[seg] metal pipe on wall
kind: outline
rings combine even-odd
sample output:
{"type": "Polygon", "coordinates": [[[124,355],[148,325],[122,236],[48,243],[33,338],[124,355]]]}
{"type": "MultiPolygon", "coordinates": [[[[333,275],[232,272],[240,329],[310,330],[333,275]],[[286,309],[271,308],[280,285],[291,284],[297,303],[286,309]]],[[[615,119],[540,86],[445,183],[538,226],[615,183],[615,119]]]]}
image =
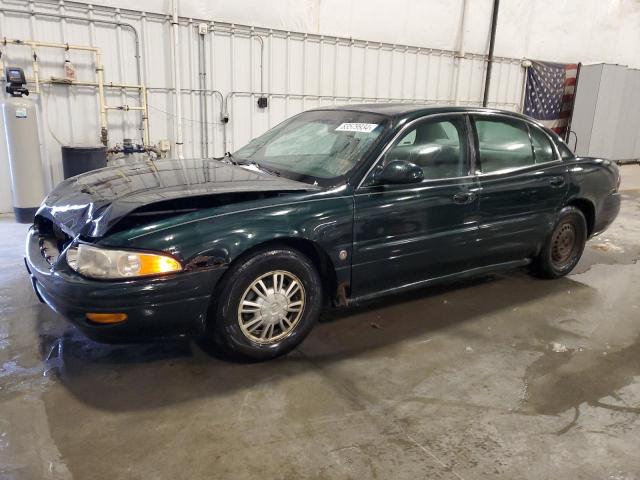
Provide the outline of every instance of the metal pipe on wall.
{"type": "Polygon", "coordinates": [[[100,101],[100,114],[101,136],[101,141],[104,146],[108,146],[108,127],[106,103],[104,92],[103,78],[104,69],[99,51],[96,52],[96,63],[95,67],[98,83],[98,89],[100,101]]]}
{"type": "Polygon", "coordinates": [[[172,0],[172,22],[171,20],[173,42],[172,40],[172,52],[174,67],[175,103],[175,142],[177,159],[184,159],[183,148],[182,106],[181,89],[181,74],[179,28],[178,0],[172,0]]]}
{"type": "Polygon", "coordinates": [[[460,33],[458,39],[457,52],[455,56],[457,62],[454,68],[456,69],[453,98],[455,99],[455,104],[459,105],[460,84],[462,76],[461,73],[463,62],[465,58],[464,42],[464,38],[466,23],[467,0],[462,0],[461,16],[460,23],[460,33]]]}
{"type": "Polygon", "coordinates": [[[488,103],[489,90],[490,86],[492,67],[494,59],[494,50],[499,8],[499,0],[494,0],[493,5],[491,22],[490,39],[489,50],[487,59],[487,63],[483,100],[482,106],[486,107],[488,103]]]}
{"type": "Polygon", "coordinates": [[[260,45],[260,63],[259,67],[260,71],[260,93],[264,92],[264,41],[263,37],[258,34],[252,33],[252,37],[258,41],[260,45]]]}
{"type": "MultiPolygon", "coordinates": [[[[3,8],[1,12],[6,13],[32,16],[32,18],[41,17],[53,18],[63,20],[70,20],[92,24],[97,23],[119,27],[127,28],[133,33],[134,39],[134,56],[136,63],[136,80],[137,84],[141,84],[141,68],[140,39],[139,34],[135,26],[129,23],[119,21],[95,18],[89,18],[75,15],[61,14],[51,12],[35,11],[34,10],[28,11],[10,8],[3,8]]],[[[141,128],[144,132],[145,127],[144,123],[145,119],[141,117],[141,128]]],[[[89,6],[91,12],[94,6],[89,6]]]]}
{"type": "Polygon", "coordinates": [[[528,76],[528,71],[532,64],[530,60],[523,60],[521,64],[523,71],[523,77],[522,86],[520,94],[520,113],[524,113],[525,98],[526,92],[526,88],[528,76]]]}
{"type": "Polygon", "coordinates": [[[37,50],[38,47],[63,49],[67,51],[70,50],[87,51],[93,54],[95,59],[95,68],[100,101],[100,117],[101,139],[102,143],[107,147],[108,139],[107,122],[103,83],[103,67],[101,57],[101,53],[98,48],[89,46],[68,44],[62,44],[50,42],[34,41],[30,40],[24,41],[16,39],[5,39],[3,41],[4,45],[11,44],[21,46],[30,46],[33,59],[32,66],[34,75],[35,93],[40,94],[40,87],[39,68],[37,50]]]}
{"type": "Polygon", "coordinates": [[[9,39],[5,38],[1,43],[8,45],[29,46],[33,55],[32,66],[34,76],[32,81],[35,85],[35,92],[40,94],[40,84],[45,83],[57,83],[55,82],[41,82],[39,74],[39,65],[37,53],[37,47],[84,51],[92,53],[95,58],[95,67],[97,82],[72,81],[68,82],[56,82],[72,85],[79,85],[94,86],[98,88],[100,115],[101,141],[103,145],[108,146],[108,129],[107,110],[137,110],[141,111],[143,140],[144,145],[148,146],[150,141],[149,137],[148,114],[146,95],[146,86],[138,84],[115,84],[111,82],[106,86],[117,87],[124,89],[135,89],[139,91],[140,107],[118,106],[107,106],[104,91],[105,86],[101,51],[98,47],[27,40],[9,39]]]}
{"type": "Polygon", "coordinates": [[[142,112],[143,130],[143,142],[145,146],[151,145],[150,137],[149,124],[148,103],[147,92],[147,88],[143,85],[141,85],[142,95],[142,106],[144,107],[142,112]]]}
{"type": "MultiPolygon", "coordinates": [[[[260,76],[260,94],[266,93],[264,86],[264,54],[265,46],[263,37],[255,32],[252,27],[248,32],[243,32],[239,35],[245,35],[258,41],[260,48],[260,64],[259,62],[260,76]]],[[[229,111],[228,102],[234,92],[232,91],[227,93],[222,99],[222,111],[221,111],[223,135],[223,150],[225,154],[227,151],[227,128],[229,117],[229,111]]],[[[209,32],[221,31],[230,35],[231,43],[230,54],[231,62],[233,65],[233,44],[232,37],[235,32],[235,28],[221,30],[216,28],[215,22],[212,22],[209,28],[209,32]]],[[[289,72],[288,59],[288,41],[287,43],[287,64],[286,71],[289,72]]],[[[233,70],[231,70],[231,85],[233,85],[233,70]]],[[[214,90],[212,91],[215,93],[218,91],[214,90]]],[[[288,72],[286,76],[288,79],[288,72]]]]}
{"type": "Polygon", "coordinates": [[[204,158],[208,158],[208,146],[209,142],[208,135],[208,114],[207,97],[205,91],[207,86],[206,53],[206,48],[205,35],[202,30],[199,30],[199,87],[202,92],[200,96],[200,114],[201,128],[202,150],[204,158]]]}
{"type": "MultiPolygon", "coordinates": [[[[143,119],[142,138],[144,146],[150,146],[150,139],[148,117],[148,113],[147,88],[143,85],[129,84],[109,82],[103,82],[103,89],[110,88],[124,90],[138,90],[141,100],[141,106],[130,106],[126,105],[116,106],[111,106],[104,104],[105,110],[140,111],[143,119]]],[[[47,80],[40,81],[40,85],[57,85],[78,86],[99,87],[99,82],[79,81],[66,81],[47,80]]],[[[27,83],[36,83],[31,79],[27,79],[27,83]]]]}

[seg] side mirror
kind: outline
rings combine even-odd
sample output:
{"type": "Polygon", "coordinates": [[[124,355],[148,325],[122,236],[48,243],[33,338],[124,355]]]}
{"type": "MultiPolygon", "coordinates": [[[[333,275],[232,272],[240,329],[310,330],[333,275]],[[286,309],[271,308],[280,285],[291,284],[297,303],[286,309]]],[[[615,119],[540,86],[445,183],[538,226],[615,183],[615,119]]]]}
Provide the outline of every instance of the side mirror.
{"type": "Polygon", "coordinates": [[[420,183],[424,178],[423,170],[415,164],[405,160],[394,160],[387,164],[375,177],[375,184],[403,184],[420,183]]]}

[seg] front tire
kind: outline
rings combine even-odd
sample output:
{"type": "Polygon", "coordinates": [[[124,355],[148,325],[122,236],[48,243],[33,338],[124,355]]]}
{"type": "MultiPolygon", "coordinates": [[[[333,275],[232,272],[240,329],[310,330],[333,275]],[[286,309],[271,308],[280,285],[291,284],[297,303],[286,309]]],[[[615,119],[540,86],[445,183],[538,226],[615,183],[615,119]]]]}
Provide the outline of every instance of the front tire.
{"type": "Polygon", "coordinates": [[[586,220],[582,212],[577,208],[569,206],[561,210],[555,226],[545,243],[540,253],[534,262],[534,273],[543,278],[557,278],[567,275],[576,265],[580,259],[584,250],[588,234],[586,220]]]}
{"type": "Polygon", "coordinates": [[[294,249],[276,247],[259,251],[233,265],[227,273],[219,290],[209,315],[208,335],[217,348],[234,358],[257,361],[270,359],[287,353],[300,344],[312,329],[319,316],[322,305],[322,283],[316,268],[306,256],[294,249]]]}

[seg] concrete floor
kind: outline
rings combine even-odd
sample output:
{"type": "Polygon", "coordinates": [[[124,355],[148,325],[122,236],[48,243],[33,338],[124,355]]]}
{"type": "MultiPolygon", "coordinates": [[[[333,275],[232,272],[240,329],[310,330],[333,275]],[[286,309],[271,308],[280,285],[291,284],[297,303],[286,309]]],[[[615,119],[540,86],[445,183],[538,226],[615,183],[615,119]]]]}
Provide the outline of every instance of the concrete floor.
{"type": "Polygon", "coordinates": [[[640,166],[624,167],[624,201],[621,215],[610,231],[592,240],[578,268],[570,277],[555,281],[537,280],[520,271],[388,298],[355,310],[330,312],[300,348],[285,358],[262,364],[243,365],[221,362],[189,342],[130,346],[105,346],[89,341],[38,302],[32,293],[21,261],[25,228],[6,217],[0,221],[0,479],[175,479],[179,478],[266,479],[458,479],[501,478],[640,479],[640,262],[640,166]]]}

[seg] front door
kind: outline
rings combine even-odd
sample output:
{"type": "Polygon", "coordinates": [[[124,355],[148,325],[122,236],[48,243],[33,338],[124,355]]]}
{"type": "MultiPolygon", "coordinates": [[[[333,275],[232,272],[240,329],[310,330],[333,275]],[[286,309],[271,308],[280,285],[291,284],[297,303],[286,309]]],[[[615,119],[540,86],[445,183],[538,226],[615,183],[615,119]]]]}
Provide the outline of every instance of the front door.
{"type": "Polygon", "coordinates": [[[552,229],[568,188],[567,169],[547,134],[536,126],[520,120],[493,114],[484,116],[478,115],[474,117],[476,139],[478,178],[480,189],[478,242],[477,251],[487,265],[521,259],[535,254],[552,229]]]}
{"type": "Polygon", "coordinates": [[[471,152],[469,138],[468,120],[464,114],[421,119],[406,126],[357,190],[355,195],[354,248],[352,263],[352,296],[357,297],[410,284],[474,267],[472,243],[476,240],[478,199],[475,178],[470,174],[471,152]],[[418,184],[398,185],[375,185],[375,172],[393,160],[406,160],[423,168],[424,180],[418,184]]]}

